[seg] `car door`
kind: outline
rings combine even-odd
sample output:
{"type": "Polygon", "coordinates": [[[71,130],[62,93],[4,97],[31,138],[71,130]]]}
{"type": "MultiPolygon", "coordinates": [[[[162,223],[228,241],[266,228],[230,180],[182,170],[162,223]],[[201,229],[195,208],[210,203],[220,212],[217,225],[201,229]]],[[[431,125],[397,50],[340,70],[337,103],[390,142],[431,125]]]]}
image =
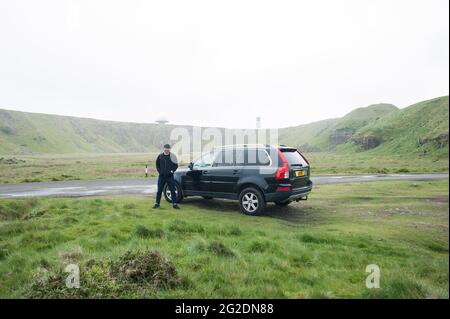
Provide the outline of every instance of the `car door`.
{"type": "Polygon", "coordinates": [[[296,149],[286,148],[282,148],[281,152],[287,161],[290,167],[290,177],[291,183],[293,188],[300,188],[305,186],[308,184],[310,175],[309,164],[304,158],[296,149]]]}
{"type": "Polygon", "coordinates": [[[210,178],[208,174],[212,166],[214,157],[214,152],[210,152],[202,155],[198,160],[193,163],[193,169],[188,171],[182,180],[182,186],[186,194],[195,194],[209,189],[210,178]]]}
{"type": "Polygon", "coordinates": [[[209,170],[210,180],[210,191],[217,194],[219,193],[226,194],[232,194],[236,193],[236,188],[242,169],[244,162],[244,150],[242,149],[227,148],[219,151],[214,160],[213,167],[209,170]]]}

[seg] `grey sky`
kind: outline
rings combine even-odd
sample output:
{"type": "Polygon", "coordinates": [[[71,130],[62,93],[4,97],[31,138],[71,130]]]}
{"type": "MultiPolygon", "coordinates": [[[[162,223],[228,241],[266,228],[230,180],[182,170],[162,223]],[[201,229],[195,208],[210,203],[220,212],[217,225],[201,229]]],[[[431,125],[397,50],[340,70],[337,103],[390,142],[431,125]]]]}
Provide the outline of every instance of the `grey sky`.
{"type": "Polygon", "coordinates": [[[261,116],[263,127],[284,127],[343,115],[354,108],[380,102],[388,102],[403,107],[422,100],[448,94],[449,80],[449,0],[412,0],[248,1],[244,0],[234,1],[65,1],[59,0],[24,1],[0,1],[0,108],[138,122],[153,122],[159,113],[165,113],[172,123],[207,126],[254,127],[256,115],[261,116]]]}

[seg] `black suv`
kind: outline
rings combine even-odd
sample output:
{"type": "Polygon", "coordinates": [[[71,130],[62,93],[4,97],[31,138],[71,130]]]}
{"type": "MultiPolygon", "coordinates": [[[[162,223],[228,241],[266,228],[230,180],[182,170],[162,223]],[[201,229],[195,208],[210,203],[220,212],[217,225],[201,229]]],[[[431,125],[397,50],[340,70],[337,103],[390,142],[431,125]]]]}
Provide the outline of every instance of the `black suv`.
{"type": "MultiPolygon", "coordinates": [[[[263,212],[267,202],[273,202],[278,205],[287,205],[291,202],[306,199],[312,188],[309,163],[295,148],[283,146],[275,147],[268,145],[234,145],[217,148],[210,152],[204,154],[187,168],[177,170],[174,175],[176,186],[177,201],[181,202],[185,196],[201,196],[206,199],[219,198],[239,200],[240,209],[244,214],[257,215],[263,212]]],[[[166,184],[164,191],[164,195],[167,201],[171,202],[171,194],[166,184]]]]}

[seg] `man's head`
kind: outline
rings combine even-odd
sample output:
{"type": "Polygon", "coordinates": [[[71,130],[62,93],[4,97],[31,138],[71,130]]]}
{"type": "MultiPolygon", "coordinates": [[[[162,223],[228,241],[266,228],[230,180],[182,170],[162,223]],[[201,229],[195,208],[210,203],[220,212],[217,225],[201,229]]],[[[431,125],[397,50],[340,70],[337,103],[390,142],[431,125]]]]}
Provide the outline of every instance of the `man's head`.
{"type": "Polygon", "coordinates": [[[166,155],[170,153],[171,150],[171,146],[169,144],[165,144],[163,148],[164,155],[165,153],[166,155]]]}

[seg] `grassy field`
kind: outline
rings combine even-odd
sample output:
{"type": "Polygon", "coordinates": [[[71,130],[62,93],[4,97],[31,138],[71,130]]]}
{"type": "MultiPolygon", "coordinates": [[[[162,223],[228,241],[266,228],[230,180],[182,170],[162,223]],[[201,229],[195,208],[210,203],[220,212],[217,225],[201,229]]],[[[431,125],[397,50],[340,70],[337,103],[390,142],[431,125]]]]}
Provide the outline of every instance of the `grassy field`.
{"type": "Polygon", "coordinates": [[[305,153],[305,155],[311,163],[313,174],[317,175],[338,174],[363,174],[367,173],[376,174],[415,173],[436,172],[448,172],[449,168],[448,153],[441,156],[418,156],[410,155],[406,156],[401,154],[395,155],[386,155],[374,154],[370,152],[364,152],[349,154],[325,153],[321,152],[305,153]]]}
{"type": "Polygon", "coordinates": [[[0,183],[11,183],[34,182],[68,180],[103,179],[120,178],[138,178],[144,176],[145,165],[149,165],[149,173],[151,177],[156,175],[154,164],[157,153],[115,154],[92,154],[70,155],[72,154],[52,155],[20,156],[0,156],[0,173],[0,183]]]}
{"type": "Polygon", "coordinates": [[[151,210],[152,199],[141,197],[0,200],[0,297],[68,297],[199,298],[206,297],[343,298],[449,298],[449,246],[448,181],[418,182],[403,181],[317,186],[309,201],[283,208],[269,204],[266,216],[254,217],[240,215],[236,201],[187,199],[177,212],[164,203],[160,210],[151,210]],[[68,263],[76,263],[81,269],[81,289],[65,288],[66,275],[62,270],[68,263]],[[381,289],[367,289],[365,285],[367,264],[377,264],[381,271],[381,289]]]}
{"type": "MultiPolygon", "coordinates": [[[[149,165],[149,172],[151,176],[155,176],[154,160],[158,154],[154,153],[138,153],[136,154],[106,154],[58,155],[14,156],[0,156],[0,183],[12,183],[69,180],[90,179],[135,178],[143,177],[145,164],[149,165]]],[[[434,156],[414,156],[394,155],[384,156],[363,152],[346,155],[320,152],[320,153],[305,153],[311,163],[313,170],[313,174],[345,174],[378,173],[439,172],[448,172],[448,154],[442,157],[434,156]]]]}

